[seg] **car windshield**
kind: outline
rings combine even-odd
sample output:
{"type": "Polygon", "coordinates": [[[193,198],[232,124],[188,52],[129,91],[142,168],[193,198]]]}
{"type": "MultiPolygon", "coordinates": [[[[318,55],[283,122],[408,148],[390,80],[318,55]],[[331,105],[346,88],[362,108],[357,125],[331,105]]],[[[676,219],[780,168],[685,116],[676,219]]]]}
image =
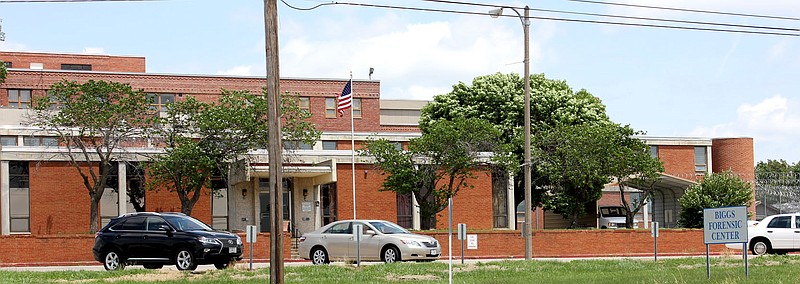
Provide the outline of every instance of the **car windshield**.
{"type": "Polygon", "coordinates": [[[623,207],[601,207],[600,210],[602,216],[607,217],[625,217],[625,211],[623,207]]]}
{"type": "Polygon", "coordinates": [[[372,221],[373,222],[369,222],[370,224],[382,233],[385,234],[409,234],[410,232],[396,224],[390,222],[372,221]]]}
{"type": "Polygon", "coordinates": [[[179,231],[213,231],[213,229],[208,226],[200,221],[188,216],[164,216],[168,223],[179,231]]]}

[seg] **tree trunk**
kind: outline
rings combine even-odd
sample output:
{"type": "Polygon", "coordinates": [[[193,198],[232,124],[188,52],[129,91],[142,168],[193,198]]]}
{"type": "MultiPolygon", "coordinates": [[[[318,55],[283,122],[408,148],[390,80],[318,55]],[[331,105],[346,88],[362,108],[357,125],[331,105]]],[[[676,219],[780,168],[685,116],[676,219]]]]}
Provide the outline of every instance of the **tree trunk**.
{"type": "Polygon", "coordinates": [[[101,187],[99,190],[95,190],[95,193],[91,192],[89,193],[91,201],[90,208],[90,233],[95,233],[98,231],[99,217],[99,204],[100,198],[103,194],[105,188],[101,187]]]}

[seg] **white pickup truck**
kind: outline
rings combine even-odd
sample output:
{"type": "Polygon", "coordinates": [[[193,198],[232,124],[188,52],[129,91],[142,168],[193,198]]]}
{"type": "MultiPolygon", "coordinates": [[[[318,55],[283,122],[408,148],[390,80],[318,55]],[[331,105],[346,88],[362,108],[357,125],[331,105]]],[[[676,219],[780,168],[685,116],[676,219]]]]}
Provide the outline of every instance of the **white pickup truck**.
{"type": "MultiPolygon", "coordinates": [[[[609,229],[626,228],[626,211],[624,207],[620,206],[600,206],[598,209],[598,225],[600,229],[609,229]]],[[[633,223],[634,228],[638,228],[638,220],[634,218],[633,223]]]]}

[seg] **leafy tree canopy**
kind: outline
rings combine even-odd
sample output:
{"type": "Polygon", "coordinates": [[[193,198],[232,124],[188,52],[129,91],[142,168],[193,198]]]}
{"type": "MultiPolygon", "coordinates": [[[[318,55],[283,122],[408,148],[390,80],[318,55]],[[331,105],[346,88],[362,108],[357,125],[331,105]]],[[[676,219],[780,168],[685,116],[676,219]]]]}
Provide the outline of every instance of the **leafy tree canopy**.
{"type": "Polygon", "coordinates": [[[457,194],[461,189],[473,187],[467,181],[475,176],[474,171],[487,163],[487,157],[481,158],[481,153],[495,152],[499,148],[500,132],[487,121],[479,119],[464,119],[458,118],[452,121],[438,121],[426,127],[421,137],[409,141],[409,151],[404,151],[385,139],[370,141],[362,154],[376,157],[375,165],[387,174],[381,190],[392,191],[402,195],[413,193],[419,204],[423,228],[428,229],[434,226],[432,218],[447,206],[447,200],[457,194]]]}
{"type": "Polygon", "coordinates": [[[726,172],[714,173],[707,175],[701,183],[696,185],[690,186],[679,200],[682,208],[679,218],[679,224],[684,227],[693,228],[703,228],[703,208],[714,208],[728,206],[750,206],[753,201],[753,192],[751,184],[742,180],[736,175],[730,171],[726,172]]]}
{"type": "MultiPolygon", "coordinates": [[[[165,116],[161,118],[160,126],[154,134],[163,140],[166,147],[165,154],[154,157],[150,168],[152,177],[148,183],[150,188],[164,186],[177,193],[181,201],[183,213],[190,214],[203,189],[209,187],[211,178],[216,175],[225,178],[231,163],[246,156],[250,150],[268,148],[268,101],[266,95],[255,95],[245,91],[235,91],[223,90],[219,101],[209,103],[201,102],[192,96],[169,105],[165,116]]],[[[317,140],[320,134],[307,119],[312,115],[308,111],[300,109],[296,95],[287,94],[281,97],[282,127],[283,139],[312,143],[317,140]]]]}
{"type": "Polygon", "coordinates": [[[98,205],[105,189],[111,167],[120,151],[124,151],[125,147],[139,143],[151,125],[155,115],[148,107],[148,98],[142,90],[134,90],[130,85],[121,83],[90,80],[84,83],[64,80],[51,86],[48,96],[35,98],[34,112],[29,118],[28,124],[39,127],[45,132],[58,135],[60,139],[59,143],[66,147],[65,155],[80,175],[91,199],[90,214],[90,232],[96,232],[99,221],[98,205]]]}

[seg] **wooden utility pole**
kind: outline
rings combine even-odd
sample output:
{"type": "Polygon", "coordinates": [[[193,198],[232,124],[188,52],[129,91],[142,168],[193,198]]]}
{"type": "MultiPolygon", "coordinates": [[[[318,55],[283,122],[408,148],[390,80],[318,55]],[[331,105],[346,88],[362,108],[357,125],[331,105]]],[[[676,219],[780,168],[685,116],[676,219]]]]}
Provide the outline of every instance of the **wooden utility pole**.
{"type": "Polygon", "coordinates": [[[280,128],[279,62],[277,24],[277,0],[264,0],[264,10],[266,45],[266,63],[268,107],[269,141],[268,151],[269,159],[270,217],[270,283],[284,283],[283,240],[283,227],[282,223],[283,215],[282,160],[282,145],[280,128]]]}

